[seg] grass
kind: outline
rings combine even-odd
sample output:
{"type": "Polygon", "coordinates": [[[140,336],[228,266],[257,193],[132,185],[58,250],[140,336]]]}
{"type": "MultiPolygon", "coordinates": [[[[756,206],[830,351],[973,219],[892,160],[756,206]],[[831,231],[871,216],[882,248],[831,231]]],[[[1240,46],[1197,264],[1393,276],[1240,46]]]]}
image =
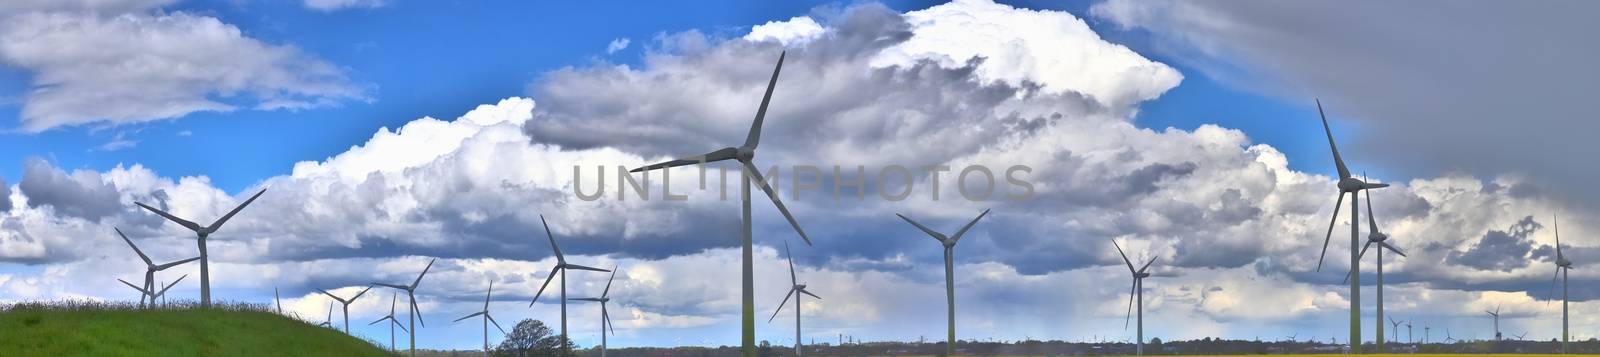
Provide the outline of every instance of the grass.
{"type": "Polygon", "coordinates": [[[0,356],[318,356],[386,356],[387,352],[368,342],[329,328],[323,328],[271,312],[263,305],[235,304],[216,304],[211,308],[199,308],[192,303],[180,303],[157,309],[139,309],[134,304],[85,301],[63,301],[47,303],[22,303],[0,306],[0,356]]]}

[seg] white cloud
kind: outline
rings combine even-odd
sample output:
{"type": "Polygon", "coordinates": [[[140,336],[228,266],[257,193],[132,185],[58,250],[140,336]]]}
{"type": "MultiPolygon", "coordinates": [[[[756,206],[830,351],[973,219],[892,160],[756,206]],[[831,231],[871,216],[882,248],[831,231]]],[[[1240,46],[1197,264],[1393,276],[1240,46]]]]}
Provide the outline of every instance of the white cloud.
{"type": "Polygon", "coordinates": [[[361,8],[376,8],[386,6],[387,0],[304,0],[303,5],[308,8],[325,12],[329,12],[346,9],[361,8]]]}
{"type": "Polygon", "coordinates": [[[607,54],[612,54],[627,48],[630,43],[630,39],[626,38],[617,38],[608,43],[606,50],[607,54]]]}
{"type": "Polygon", "coordinates": [[[822,26],[808,16],[798,16],[786,21],[770,21],[765,24],[753,26],[750,32],[743,37],[747,41],[757,42],[762,41],[775,41],[790,46],[804,44],[824,35],[826,31],[822,26]]]}

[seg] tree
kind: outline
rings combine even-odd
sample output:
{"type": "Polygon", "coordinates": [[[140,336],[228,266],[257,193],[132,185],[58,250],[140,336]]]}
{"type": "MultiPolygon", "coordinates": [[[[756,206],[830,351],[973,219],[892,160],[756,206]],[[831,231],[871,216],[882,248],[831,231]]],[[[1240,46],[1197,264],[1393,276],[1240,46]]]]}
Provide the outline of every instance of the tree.
{"type": "Polygon", "coordinates": [[[553,335],[551,329],[541,321],[526,319],[519,322],[494,351],[496,356],[537,357],[551,357],[560,356],[563,351],[569,351],[577,347],[569,341],[565,341],[566,349],[562,348],[561,337],[553,335]]]}

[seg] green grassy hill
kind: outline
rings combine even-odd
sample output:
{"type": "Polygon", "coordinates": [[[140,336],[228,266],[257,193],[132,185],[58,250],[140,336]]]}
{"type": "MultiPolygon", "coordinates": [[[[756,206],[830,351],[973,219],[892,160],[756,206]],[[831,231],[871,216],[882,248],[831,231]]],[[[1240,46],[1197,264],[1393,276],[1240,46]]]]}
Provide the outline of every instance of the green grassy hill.
{"type": "Polygon", "coordinates": [[[331,329],[314,326],[298,320],[268,312],[261,306],[237,305],[208,309],[182,307],[142,310],[123,305],[77,302],[44,304],[28,303],[0,307],[0,356],[385,356],[387,352],[368,342],[331,329]]]}

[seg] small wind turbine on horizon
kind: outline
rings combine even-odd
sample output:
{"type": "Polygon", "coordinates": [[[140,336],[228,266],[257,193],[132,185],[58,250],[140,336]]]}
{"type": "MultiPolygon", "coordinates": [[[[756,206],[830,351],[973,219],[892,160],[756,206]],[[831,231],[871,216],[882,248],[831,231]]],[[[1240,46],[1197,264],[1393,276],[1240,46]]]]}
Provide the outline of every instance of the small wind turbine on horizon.
{"type": "Polygon", "coordinates": [[[180,218],[162,210],[138,202],[134,203],[196,233],[200,263],[201,307],[210,307],[211,300],[210,287],[209,262],[206,242],[210,234],[214,233],[232,217],[264,193],[267,189],[262,189],[257,193],[210,225],[205,226],[180,218]]]}
{"type": "Polygon", "coordinates": [[[901,218],[938,241],[943,246],[947,297],[947,316],[948,322],[947,333],[946,356],[953,356],[955,352],[955,345],[957,341],[955,334],[956,330],[955,323],[955,305],[953,273],[953,249],[962,236],[983,217],[991,211],[986,209],[975,218],[957,231],[954,235],[948,236],[932,230],[917,222],[903,215],[895,213],[901,218]]]}
{"type": "MultiPolygon", "coordinates": [[[[1338,152],[1325,114],[1318,99],[1317,105],[1339,176],[1337,186],[1340,191],[1338,196],[1319,260],[1317,270],[1321,270],[1334,225],[1336,224],[1343,198],[1347,193],[1351,195],[1353,203],[1350,207],[1352,217],[1351,222],[1350,271],[1359,271],[1360,259],[1357,247],[1359,243],[1359,206],[1356,194],[1364,190],[1387,187],[1389,184],[1377,183],[1369,183],[1353,177],[1338,152]]],[[[1361,316],[1360,311],[1360,275],[1355,275],[1349,280],[1350,286],[1349,302],[1350,306],[1350,354],[1361,354],[1360,333],[1361,316]]]]}
{"type": "Polygon", "coordinates": [[[333,302],[329,302],[327,315],[324,322],[318,324],[318,326],[332,328],[331,323],[331,315],[333,307],[333,302]]]}
{"type": "MultiPolygon", "coordinates": [[[[1125,263],[1133,279],[1129,302],[1128,316],[1133,315],[1133,307],[1137,298],[1138,314],[1136,332],[1136,355],[1143,355],[1143,347],[1144,341],[1142,331],[1142,280],[1151,276],[1146,270],[1160,257],[1152,258],[1141,267],[1136,269],[1124,252],[1116,242],[1112,240],[1114,246],[1125,263]]],[[[1125,315],[1125,330],[1127,327],[1128,319],[1125,315]]]]}
{"type": "MultiPolygon", "coordinates": [[[[151,299],[151,305],[155,303],[154,299],[157,295],[151,295],[156,290],[155,279],[154,277],[155,273],[160,271],[200,259],[200,257],[190,258],[163,264],[156,264],[124,234],[119,229],[114,227],[114,231],[128,244],[145,264],[146,268],[143,284],[140,290],[146,293],[146,296],[141,296],[140,303],[140,307],[143,308],[147,297],[151,299]]],[[[164,292],[167,289],[160,289],[164,292]]]]}
{"type": "Polygon", "coordinates": [[[407,292],[409,308],[408,315],[408,321],[410,328],[408,333],[410,341],[410,355],[415,356],[416,350],[415,345],[416,331],[416,323],[422,323],[422,319],[419,308],[416,303],[415,292],[422,279],[426,274],[436,259],[430,259],[429,263],[425,267],[412,284],[408,285],[376,283],[372,283],[373,285],[389,287],[407,292]]]}
{"type": "MultiPolygon", "coordinates": [[[[555,256],[557,260],[557,264],[553,268],[529,305],[530,308],[536,303],[551,281],[559,274],[562,279],[559,289],[560,294],[561,338],[565,341],[570,341],[567,328],[567,300],[565,283],[568,282],[566,272],[571,269],[605,272],[609,272],[608,270],[567,263],[544,218],[541,214],[541,220],[555,256]]],[[[563,346],[568,345],[563,342],[563,346]]]]}
{"type": "Polygon", "coordinates": [[[809,247],[812,243],[807,235],[753,162],[760,139],[763,122],[787,52],[781,52],[746,139],[742,146],[719,149],[696,157],[684,158],[633,169],[629,172],[638,172],[729,160],[737,160],[742,168],[741,181],[742,228],[741,303],[741,353],[746,357],[754,357],[756,353],[755,315],[753,281],[753,242],[751,204],[751,184],[760,188],[809,247]]]}
{"type": "Polygon", "coordinates": [[[769,319],[769,324],[784,307],[791,296],[795,298],[795,314],[796,318],[795,347],[795,356],[802,356],[801,317],[801,302],[802,298],[799,294],[809,295],[821,301],[820,297],[806,290],[807,285],[798,282],[793,263],[793,254],[785,240],[785,250],[788,257],[789,269],[791,273],[791,281],[792,285],[785,297],[773,314],[769,319]]]}
{"type": "Polygon", "coordinates": [[[383,317],[370,323],[369,326],[379,322],[388,321],[391,329],[391,352],[398,352],[397,348],[396,348],[394,328],[397,327],[409,334],[410,332],[394,318],[395,311],[395,307],[397,300],[397,293],[392,293],[391,306],[391,311],[383,317]]]}
{"type": "Polygon", "coordinates": [[[1552,280],[1551,294],[1553,298],[1555,284],[1559,282],[1562,294],[1562,314],[1561,353],[1565,354],[1570,351],[1569,346],[1570,335],[1569,331],[1568,298],[1568,290],[1567,279],[1568,273],[1572,268],[1573,262],[1567,259],[1563,252],[1559,238],[1559,224],[1558,217],[1553,216],[1554,229],[1556,241],[1556,277],[1552,280]]]}
{"type": "Polygon", "coordinates": [[[575,298],[574,300],[597,302],[600,304],[602,313],[601,318],[601,338],[600,353],[601,357],[606,357],[608,346],[607,336],[607,329],[610,328],[611,334],[614,334],[614,327],[609,318],[607,304],[610,300],[609,295],[609,290],[615,277],[617,267],[613,267],[610,277],[600,297],[596,298],[575,298]]]}
{"type": "Polygon", "coordinates": [[[498,323],[492,316],[489,311],[489,305],[491,300],[493,285],[493,280],[491,279],[485,296],[485,300],[483,310],[467,315],[452,321],[452,323],[461,321],[472,317],[479,316],[483,316],[483,331],[484,355],[488,356],[490,352],[488,338],[488,332],[487,327],[491,323],[504,334],[508,334],[498,323]]]}
{"type": "Polygon", "coordinates": [[[1397,341],[1399,340],[1398,335],[1398,327],[1405,322],[1396,320],[1392,317],[1388,317],[1392,325],[1393,335],[1392,340],[1397,341]]]}
{"type": "Polygon", "coordinates": [[[356,301],[359,297],[363,296],[366,292],[370,291],[372,287],[369,286],[352,297],[347,300],[339,297],[325,290],[319,288],[317,291],[337,301],[341,306],[344,318],[344,329],[346,334],[349,334],[349,329],[348,308],[350,304],[356,301]]]}

